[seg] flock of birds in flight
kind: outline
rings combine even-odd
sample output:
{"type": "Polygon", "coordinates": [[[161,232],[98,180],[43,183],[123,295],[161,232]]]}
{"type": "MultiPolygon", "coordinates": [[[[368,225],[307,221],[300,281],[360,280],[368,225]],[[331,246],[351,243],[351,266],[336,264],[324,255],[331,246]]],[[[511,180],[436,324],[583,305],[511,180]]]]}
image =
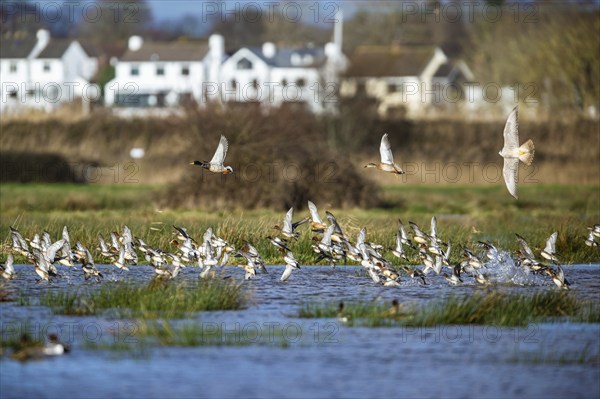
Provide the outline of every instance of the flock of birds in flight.
{"type": "MultiPolygon", "coordinates": [[[[367,229],[362,228],[353,242],[344,232],[332,212],[326,211],[327,224],[321,218],[315,203],[308,201],[310,216],[293,223],[293,207],[286,213],[282,225],[273,226],[280,234],[266,237],[283,255],[285,269],[279,280],[286,281],[301,266],[289,246],[300,237],[299,227],[308,223],[312,232],[321,236],[313,236],[312,248],[316,255],[316,263],[325,260],[335,269],[336,264],[350,260],[360,263],[373,282],[387,286],[399,286],[402,271],[408,277],[417,279],[423,284],[427,284],[427,276],[432,273],[444,277],[451,285],[462,284],[464,274],[471,276],[477,284],[488,285],[492,284],[486,272],[486,259],[498,260],[501,254],[492,243],[481,241],[477,242],[484,249],[484,255],[480,256],[466,246],[462,246],[462,261],[453,264],[450,259],[452,244],[450,240],[444,242],[438,235],[436,216],[432,216],[429,234],[425,232],[415,223],[409,222],[411,236],[399,219],[395,245],[391,252],[402,264],[395,265],[383,256],[384,246],[367,240],[367,229]]],[[[223,238],[214,234],[212,228],[207,229],[200,244],[183,227],[173,226],[175,230],[171,241],[172,251],[152,247],[134,235],[128,227],[124,226],[121,233],[111,232],[109,243],[99,234],[97,252],[119,270],[128,271],[128,265],[139,264],[138,250],[153,268],[156,278],[174,279],[182,268],[193,264],[200,269],[199,278],[216,278],[215,269],[228,265],[231,256],[242,258],[246,261],[239,265],[245,272],[244,279],[253,279],[257,273],[268,273],[263,259],[256,248],[248,241],[239,249],[223,238]]],[[[66,225],[63,229],[61,239],[53,241],[47,231],[25,240],[19,231],[11,227],[12,251],[32,262],[37,276],[46,281],[60,277],[56,263],[69,268],[79,264],[86,280],[93,278],[99,281],[103,276],[96,266],[91,251],[78,240],[73,248],[66,225]]],[[[547,240],[539,259],[524,238],[516,234],[520,247],[516,254],[516,263],[528,273],[548,275],[559,288],[566,289],[570,284],[565,278],[556,251],[558,232],[554,232],[547,240]]],[[[590,228],[585,244],[591,247],[600,247],[600,223],[590,228]]],[[[10,279],[16,277],[12,252],[0,270],[3,278],[10,279]]]]}
{"type": "MultiPolygon", "coordinates": [[[[389,286],[399,285],[399,271],[426,284],[426,276],[432,272],[445,278],[450,284],[457,285],[463,282],[464,274],[470,275],[479,284],[487,285],[491,283],[485,272],[485,261],[469,248],[462,246],[463,261],[453,265],[449,259],[453,243],[441,241],[437,233],[437,219],[432,217],[429,235],[412,222],[408,222],[413,234],[410,238],[403,224],[399,221],[395,248],[390,252],[397,258],[411,264],[423,264],[422,268],[405,264],[398,267],[382,255],[383,245],[366,241],[366,228],[361,229],[354,243],[344,234],[334,215],[326,210],[328,224],[323,222],[314,203],[308,200],[309,216],[293,223],[293,207],[286,213],[282,226],[274,226],[281,234],[267,239],[282,253],[286,267],[280,279],[285,282],[300,265],[290,248],[291,242],[299,237],[298,227],[310,221],[312,232],[321,234],[321,238],[314,235],[312,247],[317,256],[316,263],[326,259],[335,269],[336,263],[350,259],[361,264],[374,282],[389,286]]],[[[255,247],[246,240],[242,249],[237,249],[229,242],[213,233],[212,228],[207,229],[200,244],[188,234],[185,228],[174,226],[176,237],[170,242],[176,250],[168,251],[151,247],[138,237],[134,237],[130,229],[124,225],[122,233],[111,232],[109,245],[99,234],[97,252],[120,270],[127,271],[129,265],[138,264],[138,250],[152,266],[157,278],[175,278],[186,264],[197,264],[200,270],[199,278],[215,277],[214,268],[227,265],[231,256],[244,258],[246,263],[241,265],[245,273],[245,279],[252,279],[257,273],[267,273],[265,262],[255,247]]],[[[78,241],[73,249],[66,225],[60,240],[53,242],[47,231],[26,241],[17,230],[11,227],[12,251],[33,262],[36,274],[44,281],[60,276],[55,264],[71,267],[80,263],[86,280],[92,278],[100,280],[103,276],[96,267],[90,250],[78,241]]],[[[519,146],[518,127],[518,109],[516,106],[509,115],[504,130],[504,147],[499,153],[504,159],[503,175],[510,194],[517,199],[518,163],[531,164],[534,154],[534,146],[531,139],[519,146]]],[[[547,275],[559,288],[567,288],[569,284],[559,263],[556,253],[557,231],[548,238],[540,255],[547,263],[540,261],[524,238],[516,235],[521,249],[516,254],[517,263],[528,272],[547,275]]],[[[228,147],[227,139],[222,135],[218,147],[211,161],[197,161],[191,162],[214,173],[233,174],[233,167],[224,165],[228,147]]],[[[380,146],[380,162],[364,165],[395,174],[405,173],[394,160],[387,134],[383,134],[380,146]]],[[[591,247],[600,247],[600,225],[591,226],[585,244],[591,247]]],[[[0,271],[4,279],[14,278],[14,259],[11,253],[0,271]]],[[[491,243],[479,241],[488,259],[498,259],[499,252],[491,243]]]]}
{"type": "MultiPolygon", "coordinates": [[[[499,153],[503,158],[504,162],[503,167],[503,176],[509,193],[516,199],[518,199],[517,190],[519,163],[522,162],[529,166],[533,161],[535,149],[532,139],[528,139],[524,144],[519,145],[518,119],[518,105],[511,112],[508,117],[503,131],[504,141],[504,145],[502,149],[499,153]]],[[[233,167],[224,165],[228,149],[228,141],[222,134],[217,149],[211,161],[194,161],[189,164],[193,165],[197,165],[213,173],[222,174],[229,174],[233,173],[233,167]]],[[[376,168],[382,171],[400,175],[406,173],[399,164],[395,163],[387,132],[382,137],[380,145],[380,163],[369,163],[364,166],[366,168],[376,168]]]]}

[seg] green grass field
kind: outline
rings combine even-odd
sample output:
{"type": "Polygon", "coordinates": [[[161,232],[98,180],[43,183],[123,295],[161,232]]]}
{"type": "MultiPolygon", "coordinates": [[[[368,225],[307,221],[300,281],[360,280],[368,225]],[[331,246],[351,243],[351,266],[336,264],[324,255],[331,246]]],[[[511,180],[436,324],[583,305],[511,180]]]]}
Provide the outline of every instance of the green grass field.
{"type": "MultiPolygon", "coordinates": [[[[410,219],[428,230],[431,216],[437,215],[439,234],[443,240],[451,239],[454,245],[462,244],[472,247],[477,240],[489,240],[506,249],[518,249],[514,234],[518,233],[527,239],[533,247],[543,248],[546,239],[554,230],[559,232],[557,247],[559,258],[565,263],[600,262],[600,250],[585,246],[586,227],[600,222],[600,187],[596,185],[558,186],[552,185],[523,185],[520,189],[520,200],[513,200],[502,185],[410,185],[396,184],[383,187],[386,208],[366,209],[338,209],[335,204],[320,203],[314,199],[324,219],[326,209],[332,211],[346,234],[353,238],[364,225],[368,228],[367,240],[383,244],[390,248],[394,245],[398,217],[407,224],[410,219]]],[[[173,250],[169,242],[173,237],[173,224],[187,228],[190,234],[200,240],[205,229],[212,225],[215,232],[240,247],[244,239],[253,242],[268,263],[282,263],[281,256],[265,237],[276,233],[272,226],[281,222],[286,210],[259,209],[250,211],[237,209],[209,212],[193,209],[159,209],[155,200],[163,187],[146,185],[4,184],[0,187],[0,228],[3,233],[0,259],[5,260],[10,246],[9,226],[17,227],[26,238],[45,229],[55,238],[59,237],[64,225],[68,225],[72,241],[79,240],[95,251],[99,232],[107,237],[111,231],[118,231],[126,223],[134,234],[152,245],[168,250],[173,250]]],[[[315,257],[310,246],[313,235],[306,226],[301,226],[301,238],[290,246],[302,264],[314,264],[315,257]]],[[[308,214],[307,210],[295,211],[295,221],[308,214]]],[[[455,250],[452,255],[455,260],[459,259],[461,251],[455,250]]]]}

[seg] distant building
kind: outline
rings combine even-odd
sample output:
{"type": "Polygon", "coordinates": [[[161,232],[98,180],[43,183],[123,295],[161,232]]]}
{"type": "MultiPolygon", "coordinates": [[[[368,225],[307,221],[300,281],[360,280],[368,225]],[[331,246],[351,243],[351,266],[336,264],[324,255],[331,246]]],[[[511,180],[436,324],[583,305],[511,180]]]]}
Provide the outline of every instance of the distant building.
{"type": "Polygon", "coordinates": [[[176,110],[183,104],[193,103],[201,107],[210,102],[226,105],[255,103],[264,108],[277,107],[287,103],[298,103],[314,112],[334,111],[337,100],[340,73],[344,71],[348,61],[341,51],[341,14],[337,14],[339,19],[334,28],[334,41],[322,47],[309,45],[301,48],[279,48],[273,43],[267,42],[261,47],[243,47],[228,56],[225,52],[224,37],[215,33],[206,41],[146,42],[139,36],[132,36],[129,40],[128,50],[121,58],[115,61],[115,78],[105,85],[105,105],[111,106],[121,114],[138,114],[150,109],[176,110]]]}
{"type": "Polygon", "coordinates": [[[387,116],[391,113],[399,113],[409,117],[423,115],[434,109],[452,106],[464,100],[464,87],[474,80],[473,74],[464,62],[450,60],[439,47],[429,46],[359,46],[350,58],[350,66],[342,81],[340,93],[342,97],[362,97],[376,103],[378,113],[382,116],[387,116]]]}
{"type": "Polygon", "coordinates": [[[90,82],[98,68],[98,59],[83,48],[77,40],[57,39],[52,39],[49,32],[45,30],[38,30],[36,38],[16,35],[2,39],[0,50],[0,110],[4,111],[11,110],[17,111],[27,107],[39,108],[49,111],[61,104],[81,99],[88,102],[99,98],[99,88],[90,82]]]}
{"type": "Polygon", "coordinates": [[[140,36],[132,36],[129,40],[128,49],[121,58],[115,62],[115,78],[105,85],[105,105],[123,108],[166,108],[189,104],[200,104],[203,100],[203,84],[208,76],[215,73],[212,59],[218,59],[220,64],[222,56],[222,37],[214,35],[207,41],[145,42],[140,36]]]}
{"type": "Polygon", "coordinates": [[[246,103],[250,102],[259,103],[264,107],[278,107],[285,103],[299,103],[316,113],[325,111],[336,102],[338,75],[347,61],[335,43],[329,43],[322,47],[309,46],[301,48],[277,48],[275,44],[268,42],[261,47],[245,47],[238,50],[222,63],[219,78],[220,101],[229,102],[246,103]]]}

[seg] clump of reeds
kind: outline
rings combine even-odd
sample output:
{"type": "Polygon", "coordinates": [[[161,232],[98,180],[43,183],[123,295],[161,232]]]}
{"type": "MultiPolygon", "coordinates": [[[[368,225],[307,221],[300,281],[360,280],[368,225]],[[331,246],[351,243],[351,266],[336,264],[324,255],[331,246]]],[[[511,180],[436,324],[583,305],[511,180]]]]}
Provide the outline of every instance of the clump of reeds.
{"type": "Polygon", "coordinates": [[[226,281],[214,281],[202,280],[195,284],[187,286],[182,283],[168,282],[161,284],[142,285],[129,283],[104,284],[97,290],[81,293],[65,291],[49,292],[40,298],[40,304],[52,307],[56,313],[72,315],[84,315],[95,314],[100,310],[110,310],[120,316],[132,316],[148,318],[162,317],[167,318],[181,318],[190,313],[203,311],[240,309],[244,306],[246,297],[238,283],[226,281]]]}
{"type": "MultiPolygon", "coordinates": [[[[440,325],[470,325],[524,326],[531,322],[559,322],[568,320],[576,322],[600,323],[600,307],[598,303],[578,299],[574,295],[561,291],[551,290],[529,294],[509,294],[498,292],[465,296],[452,296],[417,306],[413,305],[402,307],[392,312],[389,305],[367,302],[350,303],[344,307],[343,316],[357,325],[373,326],[398,325],[421,327],[440,325]],[[388,323],[389,319],[397,320],[397,323],[388,323]]],[[[338,316],[338,308],[333,304],[309,304],[304,305],[299,312],[299,317],[310,318],[326,318],[338,316]]]]}
{"type": "Polygon", "coordinates": [[[593,314],[597,314],[600,310],[596,304],[594,311],[590,311],[592,305],[588,301],[579,300],[574,295],[561,291],[551,290],[531,294],[508,294],[497,292],[486,294],[479,294],[463,297],[454,296],[425,305],[417,309],[412,317],[406,320],[406,325],[417,326],[428,326],[446,324],[466,324],[512,326],[523,326],[535,321],[548,321],[563,320],[570,317],[583,320],[593,320],[593,314]]]}

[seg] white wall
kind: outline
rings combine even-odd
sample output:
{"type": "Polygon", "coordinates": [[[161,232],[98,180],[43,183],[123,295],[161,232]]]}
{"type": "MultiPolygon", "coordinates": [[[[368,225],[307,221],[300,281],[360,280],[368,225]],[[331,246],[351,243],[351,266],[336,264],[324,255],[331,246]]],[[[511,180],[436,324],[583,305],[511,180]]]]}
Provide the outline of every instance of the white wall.
{"type": "Polygon", "coordinates": [[[115,72],[115,78],[106,84],[105,89],[105,100],[107,105],[113,105],[118,92],[134,95],[137,94],[152,94],[160,92],[172,92],[177,94],[190,92],[198,103],[202,98],[202,84],[204,77],[204,70],[203,63],[199,61],[195,61],[183,62],[185,61],[169,62],[153,61],[151,62],[119,62],[116,67],[115,72]],[[131,74],[131,70],[136,65],[140,74],[136,76],[131,74]],[[182,75],[181,71],[184,66],[187,66],[189,70],[189,75],[182,75]],[[164,75],[157,75],[157,69],[160,65],[164,70],[164,75]]]}

